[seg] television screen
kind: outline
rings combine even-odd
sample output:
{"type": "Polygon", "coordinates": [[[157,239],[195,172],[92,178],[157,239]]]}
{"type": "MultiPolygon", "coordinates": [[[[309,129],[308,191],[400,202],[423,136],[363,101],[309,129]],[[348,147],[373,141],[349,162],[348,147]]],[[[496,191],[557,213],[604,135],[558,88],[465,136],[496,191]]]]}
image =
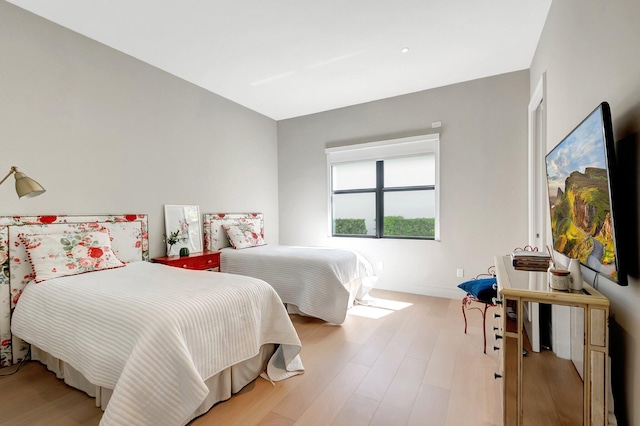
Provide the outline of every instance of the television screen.
{"type": "Polygon", "coordinates": [[[625,284],[626,276],[621,272],[615,230],[615,213],[612,201],[612,169],[614,165],[614,152],[611,116],[608,104],[604,101],[590,114],[546,156],[547,177],[550,206],[551,226],[554,250],[571,258],[578,259],[580,263],[593,270],[620,284],[625,284]]]}

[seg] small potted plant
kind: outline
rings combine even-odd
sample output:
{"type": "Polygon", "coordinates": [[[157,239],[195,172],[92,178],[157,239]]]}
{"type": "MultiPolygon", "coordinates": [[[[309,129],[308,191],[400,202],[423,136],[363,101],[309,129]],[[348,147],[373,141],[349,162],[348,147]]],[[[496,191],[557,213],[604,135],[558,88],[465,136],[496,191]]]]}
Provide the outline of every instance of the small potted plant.
{"type": "Polygon", "coordinates": [[[182,241],[188,240],[182,233],[179,229],[175,231],[170,233],[169,235],[163,234],[163,240],[167,245],[167,255],[170,256],[177,254],[174,249],[174,245],[182,241]]]}

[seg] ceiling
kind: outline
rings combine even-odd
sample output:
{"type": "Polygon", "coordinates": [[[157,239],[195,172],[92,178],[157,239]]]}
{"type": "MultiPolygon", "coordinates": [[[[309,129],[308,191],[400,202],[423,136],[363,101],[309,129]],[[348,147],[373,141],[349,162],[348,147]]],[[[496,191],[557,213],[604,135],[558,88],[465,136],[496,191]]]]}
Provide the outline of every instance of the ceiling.
{"type": "Polygon", "coordinates": [[[508,72],[529,68],[552,0],[517,1],[509,0],[274,0],[135,0],[7,0],[11,3],[276,120],[281,120],[508,72]]]}

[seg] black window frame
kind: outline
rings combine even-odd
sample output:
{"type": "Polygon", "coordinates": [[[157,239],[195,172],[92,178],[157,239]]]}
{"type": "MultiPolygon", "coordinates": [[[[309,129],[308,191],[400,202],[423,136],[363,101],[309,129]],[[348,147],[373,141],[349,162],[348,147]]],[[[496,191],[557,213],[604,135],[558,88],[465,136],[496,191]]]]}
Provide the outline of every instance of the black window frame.
{"type": "MultiPolygon", "coordinates": [[[[385,159],[380,159],[376,161],[376,188],[363,188],[340,190],[333,190],[333,166],[340,163],[331,164],[331,236],[336,237],[359,238],[386,239],[434,240],[435,236],[430,237],[416,236],[388,236],[384,235],[384,193],[416,191],[436,191],[436,185],[427,185],[392,187],[384,187],[384,163],[385,159]],[[375,193],[375,220],[376,226],[375,231],[375,235],[359,234],[335,234],[335,228],[334,224],[335,220],[333,212],[334,195],[353,194],[360,194],[363,193],[375,193]]],[[[425,155],[419,154],[415,156],[425,155]]]]}

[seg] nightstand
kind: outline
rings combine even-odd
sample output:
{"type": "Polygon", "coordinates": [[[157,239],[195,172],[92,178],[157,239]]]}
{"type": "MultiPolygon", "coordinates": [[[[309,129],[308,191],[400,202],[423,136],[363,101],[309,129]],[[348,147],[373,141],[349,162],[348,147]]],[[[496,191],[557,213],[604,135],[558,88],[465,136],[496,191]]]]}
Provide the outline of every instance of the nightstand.
{"type": "Polygon", "coordinates": [[[206,270],[219,271],[220,263],[220,251],[203,251],[205,252],[194,253],[182,257],[177,255],[160,257],[151,259],[152,262],[164,264],[169,266],[178,267],[195,270],[206,270]]]}

